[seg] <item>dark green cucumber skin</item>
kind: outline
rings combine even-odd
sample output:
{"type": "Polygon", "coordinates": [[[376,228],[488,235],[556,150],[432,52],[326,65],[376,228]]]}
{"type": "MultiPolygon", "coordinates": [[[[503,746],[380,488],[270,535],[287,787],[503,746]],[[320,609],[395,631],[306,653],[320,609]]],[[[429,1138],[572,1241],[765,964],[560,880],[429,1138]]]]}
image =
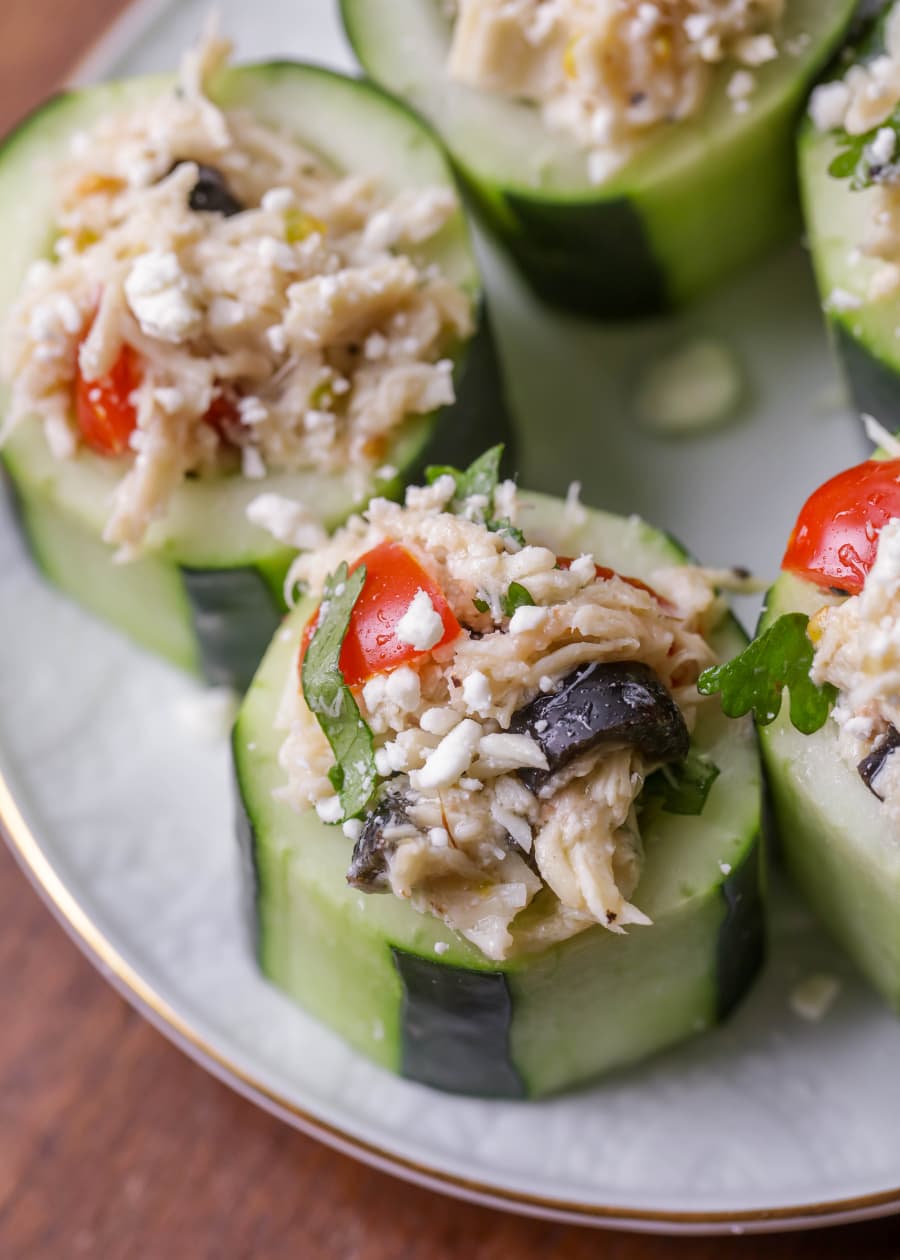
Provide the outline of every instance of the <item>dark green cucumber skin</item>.
{"type": "Polygon", "coordinates": [[[181,567],[180,571],[193,616],[193,626],[199,648],[200,668],[205,682],[212,686],[230,686],[242,692],[249,686],[263,651],[277,629],[285,608],[258,570],[252,567],[239,567],[220,569],[200,569],[181,567]]]}
{"type": "Polygon", "coordinates": [[[721,889],[728,910],[719,935],[716,964],[717,986],[717,1017],[721,1021],[727,1018],[746,994],[765,963],[766,945],[764,907],[764,850],[766,828],[750,849],[741,865],[731,873],[721,889]]]}
{"type": "Polygon", "coordinates": [[[832,319],[831,324],[834,344],[857,413],[871,415],[892,432],[900,427],[900,372],[880,359],[841,322],[832,319]]]}
{"type": "Polygon", "coordinates": [[[391,954],[403,988],[401,1012],[402,1074],[405,1078],[449,1092],[502,1099],[526,1097],[525,1086],[511,1059],[510,1044],[513,1004],[506,975],[453,967],[392,947],[391,954]]]}
{"type": "Polygon", "coordinates": [[[502,192],[503,213],[499,213],[493,200],[484,197],[464,168],[457,166],[457,173],[471,203],[519,268],[534,293],[543,301],[574,314],[604,319],[635,318],[661,313],[670,308],[664,270],[654,255],[640,214],[627,198],[610,199],[605,202],[558,204],[522,197],[511,191],[502,192]]]}

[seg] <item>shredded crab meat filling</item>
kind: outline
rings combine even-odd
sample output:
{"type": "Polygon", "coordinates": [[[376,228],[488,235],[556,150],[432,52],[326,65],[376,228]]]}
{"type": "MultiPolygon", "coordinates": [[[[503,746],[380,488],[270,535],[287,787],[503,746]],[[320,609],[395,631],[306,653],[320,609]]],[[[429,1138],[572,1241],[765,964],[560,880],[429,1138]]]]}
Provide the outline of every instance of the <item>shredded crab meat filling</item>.
{"type": "MultiPolygon", "coordinates": [[[[854,768],[881,745],[892,729],[900,732],[900,519],[889,522],[880,533],[876,559],[866,579],[862,592],[834,605],[824,606],[810,622],[809,633],[815,647],[811,676],[816,683],[832,683],[840,693],[831,714],[838,727],[840,755],[854,768]]],[[[900,821],[900,757],[890,754],[872,784],[892,821],[900,821]]]]}
{"type": "MultiPolygon", "coordinates": [[[[577,556],[568,568],[557,566],[557,553],[536,537],[521,547],[467,515],[450,511],[454,479],[444,476],[429,488],[409,488],[404,506],[378,498],[320,549],[297,558],[287,584],[301,583],[315,597],[342,560],[351,564],[384,540],[398,542],[411,553],[442,592],[464,630],[457,638],[417,660],[369,679],[355,691],[361,714],[374,735],[376,769],[387,791],[405,802],[401,822],[384,830],[389,885],[394,894],[437,915],[495,960],[549,944],[600,923],[615,932],[649,920],[630,900],[640,877],[643,854],[634,802],[653,768],[634,747],[596,748],[576,757],[533,792],[517,773],[524,767],[547,770],[546,754],[532,736],[508,730],[514,714],[541,694],[551,694],[575,668],[592,662],[639,661],[651,667],[673,697],[690,731],[700,699],[695,684],[700,671],[716,659],[706,637],[723,612],[714,587],[722,575],[690,566],[659,570],[651,577],[657,595],[620,577],[598,580],[593,556],[577,556]],[[513,581],[525,587],[535,603],[505,616],[501,602],[513,581]]],[[[325,820],[341,816],[328,774],[334,762],[331,750],[297,686],[295,660],[277,722],[286,733],[279,757],[287,779],[279,793],[299,811],[314,805],[325,820]]],[[[513,483],[503,483],[493,500],[514,523],[521,517],[513,483]]]]}
{"type": "Polygon", "coordinates": [[[231,53],[228,42],[212,36],[184,60],[179,89],[125,112],[104,116],[89,133],[77,134],[56,177],[56,258],[34,264],[6,329],[1,366],[13,394],[4,432],[39,416],[54,455],[69,459],[82,443],[72,404],[76,373],[101,384],[127,343],[139,356],[141,378],[132,396],[138,422],[129,442],[134,453],[118,486],[104,536],[128,554],[136,549],[184,476],[242,472],[249,477],[303,469],[347,473],[362,486],[384,457],[388,441],[408,415],[427,413],[454,400],[451,351],[472,329],[471,299],[435,266],[416,261],[420,246],[434,238],[457,211],[456,197],[447,187],[420,187],[389,196],[370,177],[337,173],[285,131],[263,124],[244,109],[220,109],[207,93],[231,53]],[[198,179],[198,163],[214,168],[243,209],[229,214],[193,211],[188,199],[198,179]],[[209,408],[224,398],[229,404],[224,420],[211,422],[209,408]]]}
{"type": "MultiPolygon", "coordinates": [[[[716,66],[727,60],[744,67],[757,67],[778,55],[772,31],[783,13],[783,0],[546,0],[458,0],[448,67],[451,77],[470,86],[537,104],[548,127],[568,134],[589,151],[589,171],[597,183],[623,163],[653,128],[692,117],[703,107],[716,66]]],[[[755,85],[750,70],[737,70],[727,89],[736,109],[745,110],[755,85]]]]}
{"type": "MultiPolygon", "coordinates": [[[[900,102],[900,9],[895,9],[886,22],[884,35],[885,52],[866,63],[851,66],[842,78],[820,85],[811,96],[809,112],[815,126],[821,133],[842,129],[851,137],[862,136],[877,128],[874,140],[867,146],[865,156],[871,170],[878,173],[877,183],[867,193],[872,200],[867,234],[857,247],[861,253],[878,264],[868,278],[868,299],[876,301],[893,298],[900,292],[900,155],[895,128],[889,124],[900,102]]],[[[840,292],[832,300],[842,301],[840,292]]]]}

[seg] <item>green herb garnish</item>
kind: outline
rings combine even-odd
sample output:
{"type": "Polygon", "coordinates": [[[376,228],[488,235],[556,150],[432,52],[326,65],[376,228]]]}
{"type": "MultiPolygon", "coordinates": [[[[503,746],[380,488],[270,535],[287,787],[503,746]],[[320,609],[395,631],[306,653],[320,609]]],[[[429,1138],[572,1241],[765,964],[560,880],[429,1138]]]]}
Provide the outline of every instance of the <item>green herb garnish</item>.
{"type": "Polygon", "coordinates": [[[489,602],[476,596],[472,601],[475,608],[478,612],[484,614],[489,612],[490,608],[489,602]]]}
{"type": "Polygon", "coordinates": [[[318,621],[302,663],[302,685],[305,701],[317,720],[335,756],[335,764],[329,773],[329,778],[340,799],[344,821],[361,814],[370,802],[377,780],[372,735],[340,670],[339,658],[353,609],[365,582],[366,566],[359,566],[351,575],[345,562],[326,581],[318,621]]]}
{"type": "Polygon", "coordinates": [[[499,481],[499,471],[504,448],[501,443],[486,451],[464,470],[460,470],[448,465],[427,466],[426,471],[426,479],[431,485],[442,476],[449,475],[454,479],[456,489],[451,505],[452,511],[459,512],[465,505],[466,500],[476,495],[485,497],[489,508],[493,506],[493,496],[499,481]]]}
{"type": "Polygon", "coordinates": [[[758,725],[769,725],[780,712],[784,687],[789,689],[791,722],[802,734],[812,734],[824,725],[838,692],[830,683],[819,687],[809,676],[813,658],[813,646],[807,635],[808,617],[800,612],[782,616],[732,661],[705,670],[698,681],[698,689],[704,696],[720,692],[723,711],[730,717],[741,717],[752,710],[758,725]]]}
{"type": "Polygon", "coordinates": [[[696,816],[702,813],[711,788],[721,771],[712,761],[691,750],[685,761],[661,767],[647,778],[641,798],[642,805],[654,804],[660,809],[671,814],[696,816]]]}
{"type": "Polygon", "coordinates": [[[524,586],[517,582],[511,582],[506,593],[501,599],[501,606],[505,616],[512,617],[517,608],[525,606],[534,606],[535,602],[529,591],[524,586]]]}

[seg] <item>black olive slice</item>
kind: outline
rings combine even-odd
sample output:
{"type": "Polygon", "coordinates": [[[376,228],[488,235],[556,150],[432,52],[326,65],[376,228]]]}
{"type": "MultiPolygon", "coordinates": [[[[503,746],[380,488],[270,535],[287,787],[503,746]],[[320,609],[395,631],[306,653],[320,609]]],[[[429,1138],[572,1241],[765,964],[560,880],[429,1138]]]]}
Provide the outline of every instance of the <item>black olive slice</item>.
{"type": "MultiPolygon", "coordinates": [[[[221,213],[225,218],[240,213],[246,208],[231,192],[223,175],[216,167],[197,162],[198,178],[188,195],[188,204],[191,211],[221,213]]],[[[173,171],[190,159],[177,159],[170,169],[169,174],[173,171]]]]}
{"type": "Polygon", "coordinates": [[[386,837],[385,833],[388,828],[409,825],[410,820],[406,811],[407,797],[397,792],[386,794],[379,803],[367,816],[361,833],[355,844],[346,881],[352,886],[368,893],[389,892],[388,857],[396,847],[396,840],[386,837]]]}
{"type": "Polygon", "coordinates": [[[857,769],[860,776],[871,792],[880,800],[884,799],[874,785],[874,781],[883,768],[886,761],[900,746],[900,734],[895,727],[890,726],[882,742],[858,764],[857,769]]]}
{"type": "Polygon", "coordinates": [[[681,711],[653,669],[640,662],[596,662],[576,669],[564,679],[558,692],[539,696],[512,716],[510,731],[529,734],[539,745],[547,757],[549,770],[522,769],[519,774],[531,791],[538,792],[556,772],[578,756],[600,747],[636,747],[649,762],[662,763],[683,760],[688,754],[690,739],[681,711]]]}

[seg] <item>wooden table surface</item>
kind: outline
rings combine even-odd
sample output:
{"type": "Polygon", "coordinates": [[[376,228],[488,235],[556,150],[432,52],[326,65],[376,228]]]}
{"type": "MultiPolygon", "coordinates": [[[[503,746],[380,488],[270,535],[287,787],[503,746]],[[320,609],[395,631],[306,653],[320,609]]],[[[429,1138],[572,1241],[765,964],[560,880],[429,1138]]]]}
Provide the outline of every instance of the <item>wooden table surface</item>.
{"type": "MultiPolygon", "coordinates": [[[[0,1260],[233,1260],[296,1257],[306,1260],[588,1260],[658,1260],[663,1257],[859,1260],[900,1256],[900,1219],[801,1235],[724,1239],[662,1239],[557,1226],[465,1205],[404,1184],[352,1162],[272,1119],[215,1081],[176,1050],[113,992],[69,942],[0,846],[0,1260]]],[[[122,0],[0,0],[0,132],[51,90],[119,8],[122,0]]]]}

